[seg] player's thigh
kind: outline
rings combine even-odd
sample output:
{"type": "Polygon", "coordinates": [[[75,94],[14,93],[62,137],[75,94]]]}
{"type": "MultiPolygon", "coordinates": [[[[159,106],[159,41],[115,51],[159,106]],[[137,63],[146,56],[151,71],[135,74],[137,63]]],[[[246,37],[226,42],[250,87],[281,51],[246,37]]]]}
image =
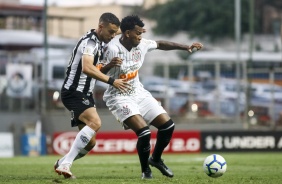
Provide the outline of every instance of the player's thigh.
{"type": "Polygon", "coordinates": [[[85,110],[80,114],[79,119],[79,120],[83,122],[88,126],[90,127],[97,132],[100,129],[101,125],[101,120],[96,110],[96,108],[92,107],[90,108],[89,108],[85,110]]]}
{"type": "Polygon", "coordinates": [[[95,103],[93,97],[90,95],[88,95],[78,91],[71,91],[64,89],[62,89],[61,96],[62,101],[64,105],[71,113],[72,119],[71,123],[73,127],[76,126],[78,126],[80,124],[86,124],[86,122],[80,120],[79,118],[82,113],[90,108],[92,109],[95,105],[95,103]]]}
{"type": "Polygon", "coordinates": [[[136,114],[138,115],[134,115],[126,119],[124,122],[127,126],[135,132],[136,132],[141,129],[145,127],[146,125],[147,127],[147,124],[141,116],[142,115],[136,114]]]}
{"type": "Polygon", "coordinates": [[[169,120],[169,115],[168,117],[167,113],[164,108],[160,105],[158,101],[150,95],[147,95],[139,104],[139,110],[141,113],[141,115],[147,123],[156,126],[158,126],[157,121],[161,121],[158,123],[164,123],[169,120]]]}
{"type": "Polygon", "coordinates": [[[130,117],[131,117],[138,114],[140,115],[140,111],[139,110],[138,105],[135,101],[128,97],[124,97],[122,98],[115,98],[109,99],[106,103],[106,104],[109,109],[119,122],[123,122],[130,117]]]}
{"type": "Polygon", "coordinates": [[[167,120],[168,122],[170,118],[167,113],[165,113],[158,115],[151,123],[151,125],[155,126],[157,128],[161,126],[167,122],[167,120]]]}

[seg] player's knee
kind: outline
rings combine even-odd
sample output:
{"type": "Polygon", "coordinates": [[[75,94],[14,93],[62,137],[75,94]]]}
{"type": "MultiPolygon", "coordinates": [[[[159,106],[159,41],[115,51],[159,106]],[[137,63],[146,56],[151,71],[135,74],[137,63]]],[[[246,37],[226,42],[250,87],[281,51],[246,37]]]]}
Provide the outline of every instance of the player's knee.
{"type": "Polygon", "coordinates": [[[101,127],[101,119],[99,117],[95,117],[93,116],[91,117],[86,117],[82,118],[85,120],[83,122],[88,126],[97,132],[101,127]]]}
{"type": "Polygon", "coordinates": [[[137,131],[136,134],[138,136],[137,149],[141,150],[139,149],[141,148],[145,150],[151,149],[150,148],[150,142],[151,134],[150,130],[148,126],[145,127],[137,131]]]}
{"type": "Polygon", "coordinates": [[[158,130],[163,131],[171,129],[173,131],[175,126],[174,121],[173,123],[172,119],[169,119],[167,122],[162,125],[158,127],[158,130]]]}
{"type": "Polygon", "coordinates": [[[146,126],[142,128],[137,131],[136,132],[136,136],[137,134],[138,138],[145,137],[147,135],[149,135],[150,138],[151,133],[149,128],[150,127],[146,126]]]}
{"type": "Polygon", "coordinates": [[[98,131],[101,127],[101,119],[99,118],[93,118],[95,119],[91,119],[89,125],[89,126],[95,130],[96,131],[98,131]]]}

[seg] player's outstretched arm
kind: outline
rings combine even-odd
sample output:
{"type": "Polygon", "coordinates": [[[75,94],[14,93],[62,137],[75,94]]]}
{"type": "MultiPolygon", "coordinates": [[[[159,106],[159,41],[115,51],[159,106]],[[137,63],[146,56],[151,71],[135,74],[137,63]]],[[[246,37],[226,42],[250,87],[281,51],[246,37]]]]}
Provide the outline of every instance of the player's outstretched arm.
{"type": "Polygon", "coordinates": [[[189,46],[190,45],[186,45],[173,42],[167,41],[156,41],[158,45],[157,49],[164,50],[185,50],[191,53],[192,53],[192,51],[195,47],[198,51],[199,50],[203,48],[203,46],[201,43],[197,42],[196,42],[189,46]]]}

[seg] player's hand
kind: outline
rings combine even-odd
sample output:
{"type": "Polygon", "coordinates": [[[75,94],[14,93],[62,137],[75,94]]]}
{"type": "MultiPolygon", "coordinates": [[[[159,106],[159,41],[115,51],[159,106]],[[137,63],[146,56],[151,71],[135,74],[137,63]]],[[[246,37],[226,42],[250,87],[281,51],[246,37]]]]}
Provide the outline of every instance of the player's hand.
{"type": "Polygon", "coordinates": [[[131,90],[131,85],[128,83],[126,79],[115,79],[114,84],[113,82],[113,86],[123,92],[125,92],[129,90],[130,88],[131,90]]]}
{"type": "Polygon", "coordinates": [[[120,67],[122,63],[123,59],[122,59],[118,57],[113,57],[115,58],[112,58],[111,62],[107,65],[110,65],[112,67],[116,66],[120,67]]]}
{"type": "Polygon", "coordinates": [[[188,48],[188,52],[192,53],[193,49],[199,50],[203,48],[203,45],[201,43],[197,42],[194,43],[190,46],[188,48]]]}

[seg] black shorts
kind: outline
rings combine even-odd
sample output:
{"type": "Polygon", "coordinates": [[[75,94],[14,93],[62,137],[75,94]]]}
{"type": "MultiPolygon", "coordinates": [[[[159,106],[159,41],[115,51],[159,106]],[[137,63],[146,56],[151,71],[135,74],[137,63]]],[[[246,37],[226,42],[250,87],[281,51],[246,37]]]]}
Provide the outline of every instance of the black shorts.
{"type": "Polygon", "coordinates": [[[64,88],[62,88],[61,93],[61,99],[64,105],[71,113],[71,126],[74,127],[79,125],[80,124],[85,124],[85,123],[79,120],[79,118],[80,114],[84,112],[87,109],[93,107],[95,107],[95,104],[92,93],[86,94],[83,93],[78,91],[71,91],[64,88]]]}

